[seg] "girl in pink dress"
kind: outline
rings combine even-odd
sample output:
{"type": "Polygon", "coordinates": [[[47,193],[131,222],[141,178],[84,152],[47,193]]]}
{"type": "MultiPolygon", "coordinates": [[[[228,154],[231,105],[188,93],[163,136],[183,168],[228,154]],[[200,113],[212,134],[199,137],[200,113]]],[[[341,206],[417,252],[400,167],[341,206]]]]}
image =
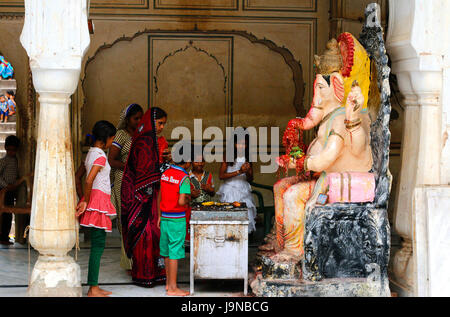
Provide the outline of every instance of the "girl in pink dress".
{"type": "Polygon", "coordinates": [[[94,126],[92,133],[95,139],[94,145],[90,148],[85,160],[85,166],[87,174],[84,191],[84,195],[77,206],[77,210],[76,214],[82,226],[91,228],[91,248],[89,260],[88,279],[89,290],[87,295],[91,297],[106,297],[112,293],[98,287],[98,279],[101,257],[105,248],[106,232],[112,232],[112,223],[110,217],[116,215],[116,211],[111,201],[110,169],[111,169],[104,151],[110,147],[114,139],[116,132],[116,128],[109,121],[99,121],[94,126]]]}

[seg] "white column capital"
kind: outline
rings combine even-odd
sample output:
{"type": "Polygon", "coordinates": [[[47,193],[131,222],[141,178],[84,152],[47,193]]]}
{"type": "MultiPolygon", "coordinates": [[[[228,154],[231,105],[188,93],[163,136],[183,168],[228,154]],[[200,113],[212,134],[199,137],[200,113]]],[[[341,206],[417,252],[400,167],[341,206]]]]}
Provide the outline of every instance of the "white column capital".
{"type": "Polygon", "coordinates": [[[450,5],[447,0],[435,0],[431,1],[417,0],[396,0],[394,1],[389,1],[390,18],[386,44],[387,48],[390,52],[390,58],[392,62],[400,62],[405,63],[409,61],[412,70],[432,70],[436,71],[442,69],[443,65],[443,53],[448,45],[445,41],[448,36],[447,30],[449,25],[447,16],[450,5]],[[418,61],[416,63],[412,62],[414,60],[418,61]]]}
{"type": "Polygon", "coordinates": [[[439,98],[442,90],[442,74],[444,66],[444,56],[448,46],[446,42],[449,36],[447,30],[450,25],[446,20],[446,13],[450,8],[448,1],[442,0],[435,0],[431,2],[420,0],[397,0],[389,2],[390,17],[386,46],[389,53],[392,65],[392,72],[399,77],[406,73],[409,77],[409,83],[400,83],[403,79],[399,78],[399,88],[403,95],[414,93],[421,99],[421,95],[436,95],[426,100],[439,98]]]}
{"type": "Polygon", "coordinates": [[[81,67],[81,62],[85,53],[89,46],[90,40],[87,22],[87,0],[25,0],[25,21],[20,40],[30,59],[30,67],[33,72],[33,83],[37,91],[59,92],[63,91],[72,94],[76,88],[81,67]]]}

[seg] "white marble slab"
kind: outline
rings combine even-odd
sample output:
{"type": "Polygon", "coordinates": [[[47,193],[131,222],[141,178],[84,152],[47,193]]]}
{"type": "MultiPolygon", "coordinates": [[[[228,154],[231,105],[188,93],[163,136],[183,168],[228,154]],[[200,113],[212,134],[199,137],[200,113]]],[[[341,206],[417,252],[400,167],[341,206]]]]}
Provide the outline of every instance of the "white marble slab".
{"type": "MultiPolygon", "coordinates": [[[[99,279],[99,284],[104,285],[103,288],[113,292],[112,297],[143,297],[166,296],[164,286],[156,286],[153,288],[143,288],[132,284],[131,278],[120,266],[120,238],[117,231],[113,229],[113,233],[107,235],[106,246],[104,253],[102,257],[99,279]]],[[[0,246],[0,297],[20,297],[27,296],[28,274],[28,246],[15,243],[12,247],[0,246]]],[[[237,280],[197,280],[195,286],[195,296],[216,297],[243,296],[243,281],[237,280]]],[[[85,286],[87,279],[87,272],[90,248],[89,250],[90,243],[84,241],[81,235],[77,263],[81,266],[81,280],[83,284],[83,296],[87,294],[88,286],[85,286]]],[[[181,289],[189,290],[189,253],[188,251],[185,259],[179,261],[179,268],[178,281],[181,289]]],[[[38,257],[38,252],[31,248],[30,251],[30,269],[32,269],[38,257]]],[[[252,258],[256,255],[257,247],[250,247],[249,253],[252,258]]],[[[75,256],[74,249],[69,254],[75,256]]]]}
{"type": "Polygon", "coordinates": [[[415,189],[414,209],[416,222],[413,231],[415,235],[414,252],[417,281],[416,292],[416,296],[450,296],[450,186],[428,186],[415,189]]]}
{"type": "MultiPolygon", "coordinates": [[[[160,297],[167,296],[165,290],[165,286],[156,286],[153,288],[144,288],[133,285],[109,285],[102,287],[114,293],[109,297],[160,297]]],[[[242,285],[237,285],[227,280],[227,285],[219,287],[212,281],[207,281],[204,283],[200,283],[196,287],[196,293],[191,297],[240,297],[244,295],[238,290],[242,288],[242,285]]],[[[27,287],[12,287],[10,288],[0,288],[0,297],[27,297],[27,287]]],[[[178,285],[181,289],[188,290],[190,286],[187,284],[178,285]]],[[[88,286],[83,286],[83,296],[85,296],[88,290],[88,286]]]]}

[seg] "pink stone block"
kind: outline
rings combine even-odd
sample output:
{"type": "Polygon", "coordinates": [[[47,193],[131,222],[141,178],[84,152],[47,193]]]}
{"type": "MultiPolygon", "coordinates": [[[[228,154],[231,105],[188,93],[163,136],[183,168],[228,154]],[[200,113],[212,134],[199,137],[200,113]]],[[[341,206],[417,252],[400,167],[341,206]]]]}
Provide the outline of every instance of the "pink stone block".
{"type": "Polygon", "coordinates": [[[345,172],[339,173],[328,173],[326,179],[326,187],[328,187],[328,203],[343,202],[371,202],[374,200],[375,192],[375,178],[373,173],[353,172],[345,172]]]}

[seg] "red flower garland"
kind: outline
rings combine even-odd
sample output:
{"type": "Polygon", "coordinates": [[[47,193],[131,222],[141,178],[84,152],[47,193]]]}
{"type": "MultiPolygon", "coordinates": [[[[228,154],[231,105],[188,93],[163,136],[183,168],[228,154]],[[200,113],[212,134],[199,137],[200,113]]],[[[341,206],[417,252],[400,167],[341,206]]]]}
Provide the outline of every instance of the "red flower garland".
{"type": "Polygon", "coordinates": [[[352,70],[353,65],[354,61],[354,54],[355,46],[352,35],[348,32],[344,32],[338,37],[338,41],[343,61],[343,66],[341,70],[341,74],[345,77],[349,77],[352,70]]]}
{"type": "MultiPolygon", "coordinates": [[[[280,166],[285,170],[286,177],[288,173],[288,168],[291,158],[290,154],[293,147],[298,147],[303,150],[304,154],[306,152],[306,148],[303,142],[303,119],[297,118],[289,121],[286,129],[284,132],[282,142],[283,145],[286,149],[286,154],[279,157],[279,162],[280,166]]],[[[304,161],[303,160],[299,159],[296,165],[296,175],[303,171],[303,164],[299,163],[304,161]]],[[[279,170],[277,173],[279,179],[279,170]]]]}

